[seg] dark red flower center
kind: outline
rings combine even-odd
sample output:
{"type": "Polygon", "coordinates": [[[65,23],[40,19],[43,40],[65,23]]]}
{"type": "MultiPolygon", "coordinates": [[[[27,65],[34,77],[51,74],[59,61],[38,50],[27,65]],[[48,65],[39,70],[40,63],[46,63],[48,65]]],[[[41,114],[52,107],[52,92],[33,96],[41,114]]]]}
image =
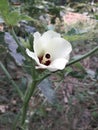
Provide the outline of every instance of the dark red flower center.
{"type": "Polygon", "coordinates": [[[37,58],[39,58],[39,62],[42,64],[46,65],[46,66],[50,65],[51,61],[50,59],[51,57],[49,53],[47,53],[44,55],[37,58]]]}

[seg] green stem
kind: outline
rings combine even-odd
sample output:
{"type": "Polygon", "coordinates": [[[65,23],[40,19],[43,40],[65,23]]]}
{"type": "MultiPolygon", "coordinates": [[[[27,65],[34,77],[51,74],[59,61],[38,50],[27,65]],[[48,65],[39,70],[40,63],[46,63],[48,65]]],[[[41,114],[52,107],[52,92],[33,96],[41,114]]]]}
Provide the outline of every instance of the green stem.
{"type": "Polygon", "coordinates": [[[21,110],[16,117],[15,121],[13,123],[12,130],[16,130],[17,122],[20,120],[21,110]]]}
{"type": "Polygon", "coordinates": [[[24,54],[24,48],[22,47],[20,42],[16,35],[15,31],[14,31],[13,27],[11,28],[10,29],[10,33],[13,37],[16,42],[20,48],[22,54],[24,54]]]}
{"type": "Polygon", "coordinates": [[[0,62],[0,66],[10,81],[15,88],[19,95],[22,100],[23,100],[23,95],[19,88],[13,80],[11,76],[8,72],[7,70],[2,63],[3,62],[0,62]]]}
{"type": "Polygon", "coordinates": [[[75,63],[80,61],[81,60],[82,60],[91,55],[97,51],[98,51],[98,46],[96,47],[87,53],[83,55],[79,58],[71,61],[66,65],[69,66],[75,63]]]}
{"type": "Polygon", "coordinates": [[[23,105],[22,112],[22,116],[21,125],[23,126],[25,122],[27,112],[28,106],[29,101],[34,92],[35,89],[37,85],[37,82],[35,81],[33,81],[31,86],[29,87],[31,88],[28,88],[27,92],[26,92],[23,105]]]}
{"type": "MultiPolygon", "coordinates": [[[[33,94],[34,91],[36,87],[36,82],[38,81],[33,81],[32,86],[31,85],[29,89],[29,86],[25,93],[23,105],[22,111],[22,115],[21,124],[23,128],[25,121],[28,107],[28,104],[30,99],[33,94]]],[[[13,37],[16,42],[20,48],[22,54],[25,55],[25,51],[23,47],[22,48],[21,44],[16,35],[13,28],[10,28],[10,33],[13,37]]],[[[35,79],[35,71],[33,68],[34,71],[31,70],[33,79],[35,79]]],[[[33,67],[36,67],[34,65],[33,63],[33,67]]]]}

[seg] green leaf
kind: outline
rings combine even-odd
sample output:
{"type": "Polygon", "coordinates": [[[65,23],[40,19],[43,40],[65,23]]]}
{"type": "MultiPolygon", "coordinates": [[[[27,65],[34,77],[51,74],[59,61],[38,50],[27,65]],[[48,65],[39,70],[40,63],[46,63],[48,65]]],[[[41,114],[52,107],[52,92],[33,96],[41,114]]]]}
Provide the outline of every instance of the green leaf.
{"type": "Polygon", "coordinates": [[[68,35],[64,36],[65,39],[72,42],[75,41],[79,41],[87,39],[87,36],[83,34],[79,35],[68,35]]]}
{"type": "Polygon", "coordinates": [[[69,75],[75,78],[82,79],[86,76],[86,74],[82,72],[74,71],[72,72],[70,72],[69,75]]]}
{"type": "Polygon", "coordinates": [[[32,21],[36,21],[34,19],[29,16],[25,15],[26,14],[21,14],[19,18],[20,22],[21,20],[32,21]]]}
{"type": "Polygon", "coordinates": [[[27,38],[26,40],[20,37],[20,40],[22,44],[25,48],[30,48],[29,40],[27,38]]]}
{"type": "Polygon", "coordinates": [[[76,33],[76,29],[74,28],[70,28],[72,29],[68,31],[67,34],[68,35],[75,35],[76,33]]]}
{"type": "Polygon", "coordinates": [[[68,67],[64,69],[65,74],[66,76],[72,72],[74,70],[70,67],[68,67]]]}
{"type": "Polygon", "coordinates": [[[80,62],[78,62],[74,64],[75,67],[80,70],[86,72],[85,68],[83,66],[80,62]]]}
{"type": "Polygon", "coordinates": [[[18,11],[12,11],[10,12],[9,12],[7,16],[6,15],[5,20],[6,24],[13,26],[17,24],[19,21],[20,15],[18,11]]]}
{"type": "Polygon", "coordinates": [[[9,12],[8,11],[10,8],[8,1],[9,0],[0,0],[0,11],[1,13],[5,12],[9,12]]]}
{"type": "Polygon", "coordinates": [[[97,21],[98,19],[98,15],[95,15],[96,19],[97,21]]]}
{"type": "Polygon", "coordinates": [[[96,111],[95,111],[91,113],[93,114],[92,115],[95,120],[98,121],[98,112],[96,111]]]}
{"type": "Polygon", "coordinates": [[[8,13],[4,18],[5,21],[7,25],[9,25],[14,26],[18,24],[18,22],[22,21],[21,20],[31,21],[34,20],[30,17],[24,14],[21,14],[17,11],[10,11],[12,12],[8,12],[8,13]]]}
{"type": "Polygon", "coordinates": [[[0,0],[0,14],[4,20],[7,25],[9,26],[13,26],[17,25],[18,22],[22,20],[31,21],[36,21],[34,19],[24,14],[20,14],[19,12],[15,10],[16,11],[10,11],[10,6],[7,0],[0,0]]]}

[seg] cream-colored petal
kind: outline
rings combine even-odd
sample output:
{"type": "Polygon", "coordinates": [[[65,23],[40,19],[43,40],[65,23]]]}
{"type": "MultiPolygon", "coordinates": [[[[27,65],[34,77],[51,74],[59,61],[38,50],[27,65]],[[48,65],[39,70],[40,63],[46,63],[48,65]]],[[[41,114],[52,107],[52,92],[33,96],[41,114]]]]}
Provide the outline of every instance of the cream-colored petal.
{"type": "Polygon", "coordinates": [[[44,51],[47,47],[48,44],[50,44],[50,40],[55,37],[60,37],[60,34],[50,30],[51,31],[48,31],[44,33],[43,33],[42,37],[41,34],[37,32],[35,33],[34,34],[34,51],[38,56],[41,55],[43,55],[41,54],[46,52],[44,51]]]}
{"type": "Polygon", "coordinates": [[[72,47],[70,43],[64,39],[59,36],[61,35],[53,31],[48,31],[46,32],[41,36],[41,34],[37,32],[35,33],[34,34],[34,53],[32,52],[28,49],[26,49],[27,54],[33,59],[35,60],[37,64],[36,68],[39,69],[47,69],[51,71],[61,70],[64,69],[65,65],[68,63],[69,59],[69,55],[72,50],[72,47]],[[51,64],[47,66],[39,62],[38,56],[44,55],[48,53],[49,55],[50,53],[50,56],[51,64]]]}
{"type": "Polygon", "coordinates": [[[37,33],[34,33],[34,42],[33,46],[34,52],[38,55],[36,56],[42,55],[43,51],[44,51],[42,43],[40,39],[41,39],[41,34],[39,32],[35,32],[37,33]]]}
{"type": "Polygon", "coordinates": [[[44,33],[43,32],[42,38],[51,39],[55,37],[61,37],[60,34],[51,30],[48,31],[44,33]]]}
{"type": "Polygon", "coordinates": [[[26,52],[28,55],[29,56],[36,61],[37,64],[36,69],[47,69],[51,71],[61,70],[64,69],[64,68],[67,63],[69,61],[64,58],[57,59],[52,62],[49,66],[44,65],[40,63],[35,53],[32,52],[28,49],[26,49],[26,52]]]}
{"type": "Polygon", "coordinates": [[[64,58],[59,58],[61,59],[57,59],[55,60],[48,66],[41,64],[38,66],[36,66],[36,69],[49,69],[47,70],[54,72],[52,71],[63,70],[68,62],[69,61],[64,58]]]}
{"type": "Polygon", "coordinates": [[[69,53],[72,51],[72,47],[70,43],[64,39],[62,38],[55,38],[51,39],[47,45],[47,47],[45,49],[46,53],[48,53],[52,56],[52,60],[59,58],[64,58],[68,57],[69,53]]]}
{"type": "Polygon", "coordinates": [[[39,63],[39,59],[38,59],[37,55],[28,49],[26,49],[26,54],[27,52],[28,56],[35,60],[38,64],[39,63]]]}
{"type": "Polygon", "coordinates": [[[42,35],[38,32],[36,32],[32,35],[34,36],[34,40],[38,40],[41,36],[42,35]]]}
{"type": "Polygon", "coordinates": [[[38,58],[37,55],[28,49],[26,49],[26,52],[28,55],[30,57],[34,60],[36,61],[37,65],[36,69],[37,68],[43,68],[43,69],[47,68],[47,66],[43,64],[40,63],[38,58]]]}
{"type": "Polygon", "coordinates": [[[59,70],[63,70],[68,62],[69,61],[64,58],[59,58],[61,59],[57,59],[52,62],[47,68],[48,70],[53,71],[59,70]]]}
{"type": "Polygon", "coordinates": [[[47,66],[43,64],[38,64],[36,67],[36,69],[47,69],[47,66]]]}

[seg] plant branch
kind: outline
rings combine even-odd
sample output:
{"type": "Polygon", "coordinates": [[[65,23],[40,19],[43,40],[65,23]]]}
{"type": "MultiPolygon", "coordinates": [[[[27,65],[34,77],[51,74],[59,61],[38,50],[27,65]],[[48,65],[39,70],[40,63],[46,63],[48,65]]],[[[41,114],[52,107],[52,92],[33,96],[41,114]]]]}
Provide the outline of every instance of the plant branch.
{"type": "Polygon", "coordinates": [[[80,61],[81,60],[82,60],[91,55],[97,51],[98,51],[98,46],[96,47],[87,53],[76,59],[71,61],[66,65],[69,66],[75,63],[80,61]]]}
{"type": "Polygon", "coordinates": [[[18,94],[23,101],[23,94],[20,90],[19,88],[13,80],[11,76],[8,72],[7,70],[2,63],[3,62],[0,62],[0,66],[10,81],[15,88],[18,93],[18,94]]]}
{"type": "Polygon", "coordinates": [[[30,88],[28,88],[27,92],[26,92],[23,105],[22,112],[22,116],[21,125],[23,126],[25,122],[27,111],[29,101],[31,97],[34,92],[35,89],[37,85],[37,82],[36,81],[32,81],[32,86],[31,84],[30,88]]]}
{"type": "Polygon", "coordinates": [[[10,28],[10,33],[13,37],[16,42],[20,48],[22,54],[24,54],[24,48],[22,47],[20,42],[15,33],[14,29],[12,28],[10,28]]]}

